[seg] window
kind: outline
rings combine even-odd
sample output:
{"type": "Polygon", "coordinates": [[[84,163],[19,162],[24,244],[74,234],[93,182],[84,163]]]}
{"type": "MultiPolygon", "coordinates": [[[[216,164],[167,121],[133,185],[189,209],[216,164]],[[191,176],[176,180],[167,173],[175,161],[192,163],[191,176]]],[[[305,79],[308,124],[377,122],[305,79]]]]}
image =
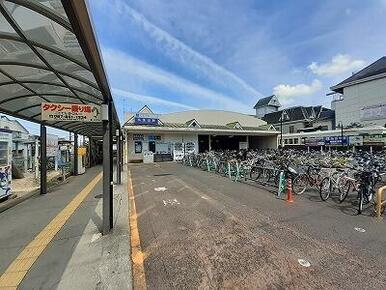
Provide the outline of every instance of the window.
{"type": "Polygon", "coordinates": [[[1,166],[5,166],[8,165],[8,143],[6,142],[0,142],[0,164],[1,166]]]}
{"type": "Polygon", "coordinates": [[[298,144],[298,138],[295,138],[294,140],[294,144],[298,144]]]}
{"type": "Polygon", "coordinates": [[[294,133],[294,126],[289,126],[289,133],[294,133]]]}
{"type": "Polygon", "coordinates": [[[284,144],[288,144],[288,139],[284,139],[284,144]]]}
{"type": "Polygon", "coordinates": [[[293,139],[289,139],[289,144],[293,144],[293,139]]]}

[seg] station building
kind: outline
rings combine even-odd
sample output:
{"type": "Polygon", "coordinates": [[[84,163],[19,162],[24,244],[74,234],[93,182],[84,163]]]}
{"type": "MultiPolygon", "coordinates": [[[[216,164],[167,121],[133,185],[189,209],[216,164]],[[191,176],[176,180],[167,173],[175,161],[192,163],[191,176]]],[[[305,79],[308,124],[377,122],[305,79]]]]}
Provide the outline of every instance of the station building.
{"type": "Polygon", "coordinates": [[[196,110],[162,114],[156,114],[147,106],[145,106],[137,112],[126,114],[126,121],[123,127],[125,132],[127,143],[127,155],[128,161],[142,161],[145,153],[150,152],[154,153],[154,161],[174,160],[178,160],[188,153],[195,153],[225,149],[233,150],[246,149],[256,149],[277,148],[277,136],[279,133],[274,127],[253,115],[249,115],[235,112],[215,110],[196,110]]]}

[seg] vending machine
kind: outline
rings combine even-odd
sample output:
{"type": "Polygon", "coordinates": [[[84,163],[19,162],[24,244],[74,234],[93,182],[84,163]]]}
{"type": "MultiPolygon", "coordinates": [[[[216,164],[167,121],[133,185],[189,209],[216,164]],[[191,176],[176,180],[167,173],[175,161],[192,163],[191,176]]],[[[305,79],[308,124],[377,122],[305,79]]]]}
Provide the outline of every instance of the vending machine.
{"type": "Polygon", "coordinates": [[[0,129],[0,200],[11,195],[12,168],[12,133],[7,130],[0,129]]]}
{"type": "Polygon", "coordinates": [[[182,143],[177,142],[175,143],[174,144],[173,151],[173,155],[174,161],[181,161],[183,159],[184,155],[184,144],[182,143]]]}

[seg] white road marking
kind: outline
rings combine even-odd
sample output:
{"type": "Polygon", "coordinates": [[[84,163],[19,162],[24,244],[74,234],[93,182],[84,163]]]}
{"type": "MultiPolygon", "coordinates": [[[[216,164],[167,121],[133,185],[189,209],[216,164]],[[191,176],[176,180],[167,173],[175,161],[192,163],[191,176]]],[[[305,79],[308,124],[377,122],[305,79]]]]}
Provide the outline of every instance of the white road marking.
{"type": "Polygon", "coordinates": [[[164,206],[171,205],[180,205],[180,202],[175,198],[173,199],[163,200],[163,202],[164,206]]]}
{"type": "Polygon", "coordinates": [[[298,259],[298,263],[302,266],[305,267],[309,267],[311,266],[310,262],[304,259],[298,259]]]}
{"type": "Polygon", "coordinates": [[[202,199],[208,200],[209,198],[205,196],[201,196],[202,199]]]}
{"type": "Polygon", "coordinates": [[[162,192],[167,190],[167,188],[165,187],[157,187],[153,189],[158,192],[162,191],[162,192]]]}
{"type": "Polygon", "coordinates": [[[354,231],[355,230],[361,233],[363,233],[367,231],[363,228],[359,227],[354,227],[354,231]]]}

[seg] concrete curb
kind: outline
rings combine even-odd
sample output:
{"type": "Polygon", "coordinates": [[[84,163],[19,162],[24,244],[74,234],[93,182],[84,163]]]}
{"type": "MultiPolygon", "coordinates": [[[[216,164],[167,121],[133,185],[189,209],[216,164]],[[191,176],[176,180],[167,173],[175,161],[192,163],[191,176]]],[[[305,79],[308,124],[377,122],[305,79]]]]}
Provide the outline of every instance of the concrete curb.
{"type": "MultiPolygon", "coordinates": [[[[36,196],[40,195],[40,189],[38,189],[33,191],[32,191],[20,197],[12,198],[14,199],[9,199],[0,204],[0,213],[1,213],[13,207],[30,198],[34,196],[36,196]]],[[[50,187],[47,188],[47,193],[48,193],[57,187],[67,183],[73,176],[72,175],[68,177],[67,176],[65,181],[58,184],[56,186],[50,187]]]]}
{"type": "Polygon", "coordinates": [[[5,211],[10,208],[11,208],[24,201],[34,196],[39,194],[40,190],[39,189],[28,193],[20,197],[12,198],[14,199],[9,199],[3,202],[0,206],[0,213],[4,212],[5,211]]]}

